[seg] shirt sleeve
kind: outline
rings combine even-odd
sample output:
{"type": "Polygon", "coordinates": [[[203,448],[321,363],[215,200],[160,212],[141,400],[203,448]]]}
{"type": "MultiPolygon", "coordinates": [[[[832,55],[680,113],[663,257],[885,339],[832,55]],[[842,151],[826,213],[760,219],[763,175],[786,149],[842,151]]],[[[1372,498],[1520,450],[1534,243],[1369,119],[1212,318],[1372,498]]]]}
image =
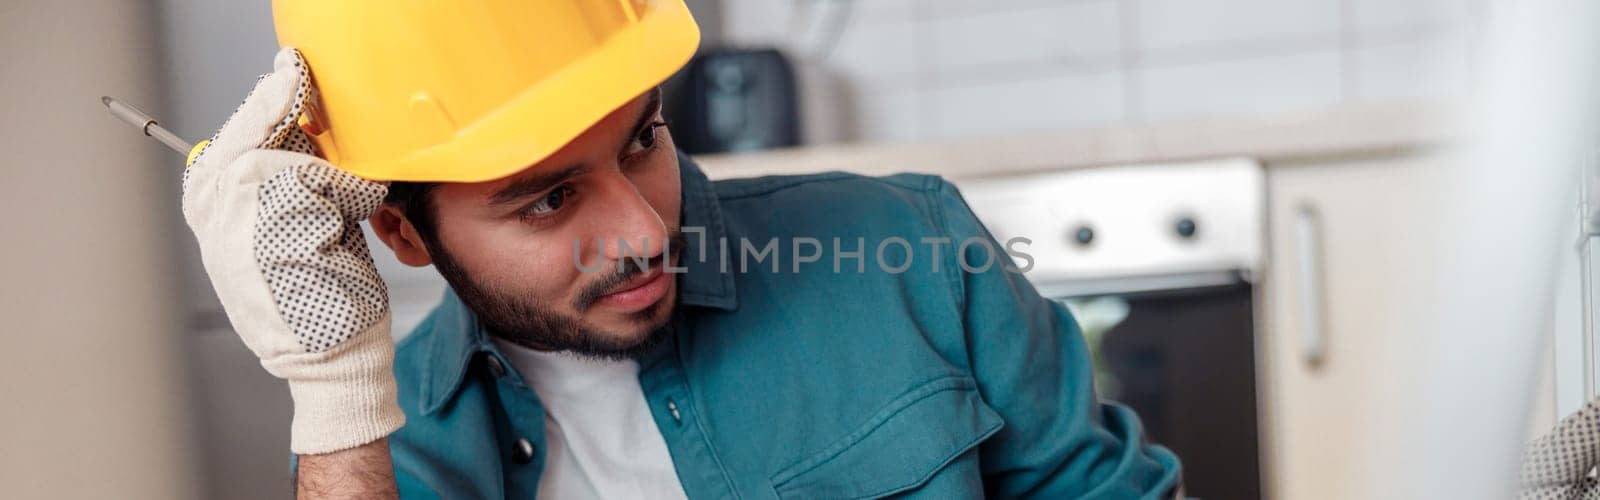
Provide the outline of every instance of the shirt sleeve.
{"type": "MultiPolygon", "coordinates": [[[[971,367],[984,400],[1005,420],[1005,427],[979,448],[986,493],[991,498],[1171,498],[1182,480],[1179,459],[1167,449],[1148,443],[1136,414],[1124,406],[1099,401],[1094,392],[1092,361],[1078,324],[1063,304],[1041,297],[1000,244],[985,229],[956,190],[946,182],[941,182],[936,199],[950,243],[951,268],[959,278],[952,283],[961,306],[971,367]]],[[[1026,254],[1025,244],[1012,249],[1026,254]]]]}

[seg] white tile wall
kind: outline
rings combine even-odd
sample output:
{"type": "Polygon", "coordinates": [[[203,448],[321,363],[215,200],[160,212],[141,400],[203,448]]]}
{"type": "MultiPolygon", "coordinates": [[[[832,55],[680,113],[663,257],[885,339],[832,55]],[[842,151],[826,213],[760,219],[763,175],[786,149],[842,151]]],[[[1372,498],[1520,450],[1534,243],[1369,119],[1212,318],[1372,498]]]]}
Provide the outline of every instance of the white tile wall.
{"type": "Polygon", "coordinates": [[[792,35],[790,28],[791,22],[798,14],[795,7],[797,2],[778,0],[724,0],[722,4],[724,25],[722,31],[725,41],[745,45],[776,45],[783,46],[790,42],[792,35]]]}
{"type": "Polygon", "coordinates": [[[1457,26],[1467,21],[1476,4],[1475,0],[1351,0],[1352,26],[1355,30],[1367,31],[1378,30],[1411,29],[1448,26],[1457,26]]]}
{"type": "Polygon", "coordinates": [[[914,9],[919,9],[919,5],[930,0],[857,0],[855,8],[858,16],[866,18],[885,17],[909,17],[914,15],[914,9]]]}
{"type": "Polygon", "coordinates": [[[903,85],[911,85],[919,68],[917,58],[917,24],[908,19],[898,19],[881,21],[862,19],[853,21],[850,28],[843,32],[825,62],[836,74],[865,83],[897,82],[903,85]]]}
{"type": "Polygon", "coordinates": [[[1033,7],[1060,5],[1083,0],[915,0],[927,15],[931,17],[948,17],[968,15],[1033,7]]]}
{"type": "Polygon", "coordinates": [[[845,136],[892,142],[911,142],[927,136],[928,125],[923,115],[921,105],[926,100],[923,91],[890,88],[860,88],[850,96],[855,110],[853,122],[845,125],[852,130],[847,130],[845,136]]]}
{"type": "Polygon", "coordinates": [[[1340,55],[1336,49],[1287,55],[1226,60],[1144,68],[1137,87],[1142,100],[1142,115],[1148,122],[1189,117],[1282,111],[1302,111],[1333,107],[1341,100],[1340,55]]]}
{"type": "Polygon", "coordinates": [[[1335,39],[1340,29],[1340,4],[1333,0],[1131,0],[1138,32],[1139,49],[1152,51],[1186,49],[1208,46],[1226,47],[1237,44],[1264,44],[1283,39],[1335,39]]]}
{"type": "Polygon", "coordinates": [[[972,72],[999,66],[1032,65],[1101,68],[1117,66],[1121,47],[1116,0],[1096,1],[1070,2],[994,11],[968,15],[936,18],[929,22],[929,48],[935,57],[929,60],[931,66],[942,73],[972,72]]]}
{"type": "Polygon", "coordinates": [[[1360,99],[1389,99],[1463,96],[1469,89],[1470,68],[1469,53],[1464,42],[1452,39],[1424,39],[1426,40],[1378,44],[1359,47],[1353,51],[1353,93],[1360,99]]]}
{"type": "Polygon", "coordinates": [[[1123,76],[1119,71],[1082,74],[1072,73],[1054,76],[939,88],[929,94],[933,119],[930,137],[942,139],[1081,127],[1114,122],[1123,119],[1123,76]]]}
{"type": "Polygon", "coordinates": [[[1316,110],[1364,100],[1455,97],[1469,90],[1472,59],[1471,28],[1484,0],[853,0],[722,0],[725,42],[741,45],[776,45],[790,50],[792,58],[816,73],[830,75],[838,92],[816,92],[803,106],[808,114],[828,117],[820,141],[914,141],[1056,129],[1181,120],[1204,115],[1250,114],[1316,110]],[[837,43],[825,58],[815,53],[826,9],[852,8],[837,43]]]}

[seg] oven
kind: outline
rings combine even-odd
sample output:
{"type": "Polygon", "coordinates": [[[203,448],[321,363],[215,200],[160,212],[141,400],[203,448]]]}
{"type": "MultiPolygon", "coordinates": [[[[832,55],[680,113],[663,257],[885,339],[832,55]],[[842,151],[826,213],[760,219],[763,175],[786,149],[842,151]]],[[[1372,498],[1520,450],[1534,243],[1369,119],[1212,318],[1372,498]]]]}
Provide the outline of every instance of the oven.
{"type": "Polygon", "coordinates": [[[1262,482],[1254,279],[1261,274],[1264,250],[1264,175],[1259,163],[1245,158],[1214,161],[1076,169],[1043,174],[957,181],[969,204],[1000,242],[1018,236],[1032,240],[1024,249],[1035,261],[1026,275],[1042,294],[1065,303],[1076,315],[1095,361],[1096,389],[1102,398],[1128,405],[1138,412],[1151,439],[1173,450],[1183,461],[1187,495],[1220,499],[1260,499],[1262,482]]]}

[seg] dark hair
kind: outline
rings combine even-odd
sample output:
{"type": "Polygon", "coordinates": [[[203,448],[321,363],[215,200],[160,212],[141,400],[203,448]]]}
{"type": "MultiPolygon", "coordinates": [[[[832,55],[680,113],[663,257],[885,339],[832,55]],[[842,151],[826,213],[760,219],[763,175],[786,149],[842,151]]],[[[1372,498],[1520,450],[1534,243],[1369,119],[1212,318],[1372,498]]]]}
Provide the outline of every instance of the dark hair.
{"type": "Polygon", "coordinates": [[[431,203],[431,192],[438,183],[424,182],[391,182],[383,204],[396,206],[412,224],[431,251],[437,246],[436,235],[436,223],[431,203]]]}

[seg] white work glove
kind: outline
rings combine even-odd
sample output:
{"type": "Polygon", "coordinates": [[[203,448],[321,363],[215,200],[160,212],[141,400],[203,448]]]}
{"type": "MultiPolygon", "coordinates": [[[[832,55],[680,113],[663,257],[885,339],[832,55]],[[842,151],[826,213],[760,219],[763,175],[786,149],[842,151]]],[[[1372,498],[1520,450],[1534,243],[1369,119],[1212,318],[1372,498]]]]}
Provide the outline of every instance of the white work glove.
{"type": "Polygon", "coordinates": [[[296,121],[312,92],[305,63],[297,51],[286,47],[276,55],[273,73],[263,76],[251,93],[187,168],[183,180],[183,214],[198,240],[203,263],[234,329],[270,373],[287,381],[295,405],[290,448],[296,454],[320,454],[351,448],[383,438],[405,423],[396,398],[387,292],[373,264],[360,225],[382,202],[388,185],[364,180],[339,170],[319,157],[296,121]]]}
{"type": "Polygon", "coordinates": [[[1520,477],[1520,486],[1517,498],[1521,500],[1570,499],[1600,499],[1600,485],[1592,474],[1600,462],[1600,399],[1592,400],[1576,412],[1562,419],[1555,428],[1531,443],[1525,449],[1520,477]]]}

